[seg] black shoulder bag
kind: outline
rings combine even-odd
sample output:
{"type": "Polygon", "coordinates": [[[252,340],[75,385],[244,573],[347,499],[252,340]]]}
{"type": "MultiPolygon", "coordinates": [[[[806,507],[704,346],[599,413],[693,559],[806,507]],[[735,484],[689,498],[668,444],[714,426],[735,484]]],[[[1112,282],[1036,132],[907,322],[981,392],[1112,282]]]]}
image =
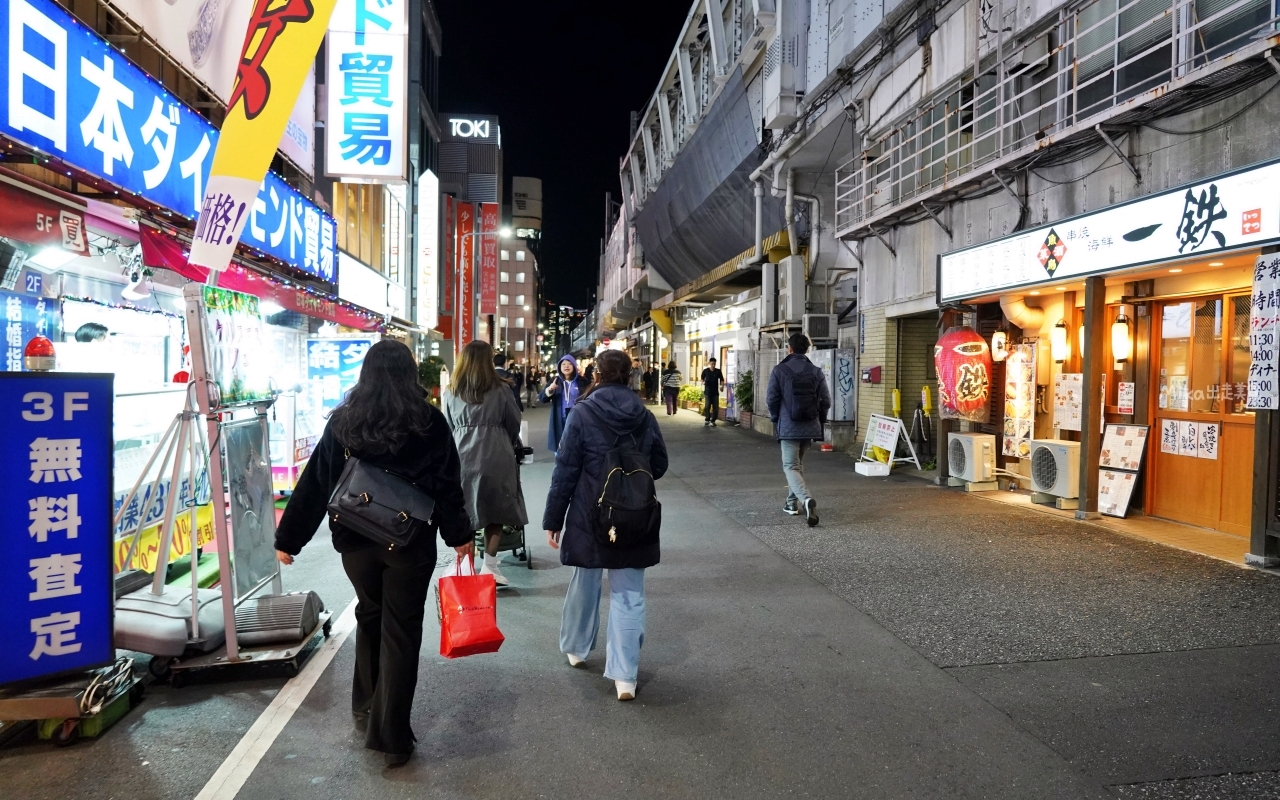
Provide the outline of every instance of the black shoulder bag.
{"type": "Polygon", "coordinates": [[[434,500],[415,484],[402,476],[352,456],[345,450],[346,464],[327,507],[331,524],[336,523],[357,532],[390,550],[395,550],[409,546],[423,529],[429,525],[435,504],[434,500]]]}

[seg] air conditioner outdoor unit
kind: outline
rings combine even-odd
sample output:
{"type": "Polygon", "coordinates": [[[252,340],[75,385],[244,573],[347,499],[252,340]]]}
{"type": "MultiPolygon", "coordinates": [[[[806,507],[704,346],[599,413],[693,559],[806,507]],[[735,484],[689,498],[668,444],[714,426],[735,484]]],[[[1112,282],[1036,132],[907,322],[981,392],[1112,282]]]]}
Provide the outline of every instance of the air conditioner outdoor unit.
{"type": "Polygon", "coordinates": [[[804,314],[802,320],[803,333],[812,341],[826,341],[835,340],[837,336],[837,315],[827,314],[804,314]]]}
{"type": "Polygon", "coordinates": [[[1056,496],[1062,498],[1073,499],[1078,497],[1080,443],[1070,441],[1053,439],[1051,440],[1033,440],[1031,448],[1031,477],[1035,491],[1056,496]]]}
{"type": "Polygon", "coordinates": [[[949,433],[948,452],[948,468],[950,477],[957,478],[969,483],[983,483],[995,480],[996,459],[995,436],[988,434],[962,433],[949,433]]]}

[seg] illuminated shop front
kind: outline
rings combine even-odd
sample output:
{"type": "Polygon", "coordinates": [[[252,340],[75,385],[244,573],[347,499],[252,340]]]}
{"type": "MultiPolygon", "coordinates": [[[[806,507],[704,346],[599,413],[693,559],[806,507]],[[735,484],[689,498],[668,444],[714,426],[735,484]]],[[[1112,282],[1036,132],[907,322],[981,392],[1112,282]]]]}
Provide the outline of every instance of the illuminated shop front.
{"type": "Polygon", "coordinates": [[[1252,553],[1267,551],[1266,530],[1275,527],[1275,447],[1269,411],[1255,409],[1248,400],[1251,365],[1250,332],[1256,276],[1264,272],[1280,239],[1280,164],[1273,161],[1084,215],[1058,221],[939,257],[937,302],[951,322],[974,328],[992,348],[991,416],[967,429],[995,434],[1001,469],[1030,476],[1036,441],[1078,442],[1078,517],[1140,513],[1253,539],[1252,553]],[[1111,471],[1115,431],[1122,427],[1130,442],[1146,440],[1140,461],[1111,471]],[[1263,481],[1255,486],[1255,468],[1260,464],[1263,481]]]}

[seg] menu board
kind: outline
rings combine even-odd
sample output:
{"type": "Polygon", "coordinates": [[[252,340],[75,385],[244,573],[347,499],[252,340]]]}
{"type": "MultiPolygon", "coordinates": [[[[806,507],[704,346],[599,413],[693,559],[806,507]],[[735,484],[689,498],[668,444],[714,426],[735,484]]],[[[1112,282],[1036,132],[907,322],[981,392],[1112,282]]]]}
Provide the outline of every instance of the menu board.
{"type": "Polygon", "coordinates": [[[1083,407],[1083,373],[1064,373],[1056,376],[1054,387],[1054,426],[1060,430],[1080,431],[1082,427],[1083,407]]]}
{"type": "Polygon", "coordinates": [[[1099,512],[1111,516],[1125,518],[1137,479],[1137,473],[1103,469],[1100,473],[1098,505],[1099,512]]]}
{"type": "Polygon", "coordinates": [[[1178,423],[1177,455],[1192,457],[1197,457],[1199,436],[1198,423],[1184,420],[1178,423]]]}
{"type": "Polygon", "coordinates": [[[1160,449],[1162,453],[1177,454],[1178,452],[1179,430],[1180,426],[1178,420],[1166,419],[1161,421],[1161,438],[1160,449]]]}
{"type": "Polygon", "coordinates": [[[1100,513],[1120,517],[1126,516],[1129,505],[1141,466],[1145,445],[1149,431],[1148,426],[1132,425],[1105,425],[1100,455],[1099,490],[1098,504],[1100,513]]]}
{"type": "Polygon", "coordinates": [[[1118,395],[1117,399],[1118,413],[1122,415],[1131,415],[1134,413],[1135,397],[1135,383],[1131,382],[1118,382],[1118,395]]]}
{"type": "Polygon", "coordinates": [[[1260,255],[1255,262],[1251,300],[1250,336],[1250,351],[1251,363],[1248,381],[1246,405],[1252,409],[1280,409],[1280,255],[1260,255]]]}
{"type": "Polygon", "coordinates": [[[1036,349],[1034,344],[1022,343],[1011,347],[1005,362],[1005,380],[1004,403],[1005,412],[1003,444],[1002,452],[1005,456],[1029,458],[1034,431],[1036,376],[1036,349]]]}
{"type": "Polygon", "coordinates": [[[1131,425],[1107,425],[1104,432],[1099,461],[1100,466],[1107,469],[1138,470],[1140,467],[1149,430],[1147,426],[1131,425]]]}
{"type": "Polygon", "coordinates": [[[1199,429],[1197,447],[1197,456],[1201,458],[1216,460],[1218,451],[1219,433],[1219,424],[1199,423],[1199,429]]]}

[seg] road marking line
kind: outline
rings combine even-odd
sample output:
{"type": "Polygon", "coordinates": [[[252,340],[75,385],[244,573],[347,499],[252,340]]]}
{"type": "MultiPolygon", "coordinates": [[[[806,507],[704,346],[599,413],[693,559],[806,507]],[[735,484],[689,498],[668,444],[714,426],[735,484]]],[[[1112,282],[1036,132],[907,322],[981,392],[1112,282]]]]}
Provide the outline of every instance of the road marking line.
{"type": "Polygon", "coordinates": [[[356,600],[352,601],[332,625],[331,634],[319,651],[312,655],[299,674],[289,680],[242,738],[194,800],[234,800],[240,790],[304,700],[354,628],[356,600]]]}

